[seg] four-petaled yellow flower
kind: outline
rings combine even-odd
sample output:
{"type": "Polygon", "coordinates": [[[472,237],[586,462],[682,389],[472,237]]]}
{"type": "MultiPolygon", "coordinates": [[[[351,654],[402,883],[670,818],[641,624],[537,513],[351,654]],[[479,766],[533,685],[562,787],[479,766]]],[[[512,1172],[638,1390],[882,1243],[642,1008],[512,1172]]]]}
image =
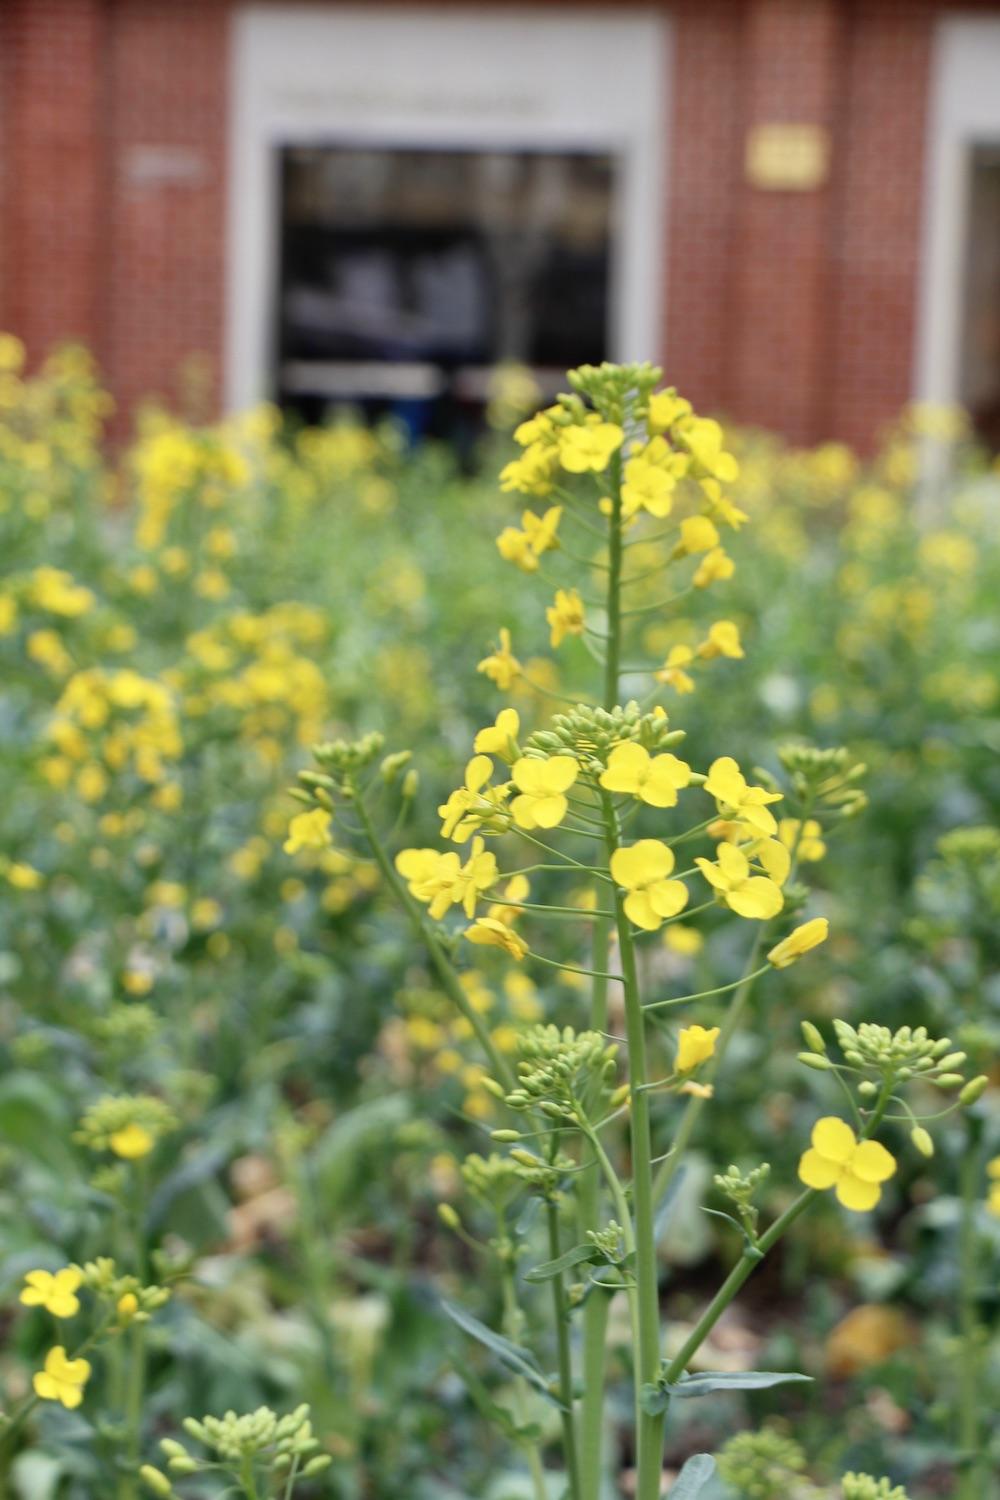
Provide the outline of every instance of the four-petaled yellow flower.
{"type": "Polygon", "coordinates": [[[443,818],[441,836],[460,844],[465,842],[477,828],[490,823],[504,812],[504,804],[509,790],[507,784],[496,787],[487,786],[494,768],[488,755],[478,754],[467,762],[464,785],[451,793],[446,803],[438,806],[438,813],[443,818]]]}
{"type": "Polygon", "coordinates": [[[768,962],[777,968],[787,967],[813,948],[824,942],[828,938],[829,924],[825,917],[816,917],[797,927],[767,953],[768,962]]]}
{"type": "Polygon", "coordinates": [[[333,845],[330,830],[332,819],[330,813],[321,808],[315,808],[295,815],[290,821],[287,838],[283,846],[284,852],[292,854],[304,849],[327,849],[333,845]]]}
{"type": "Polygon", "coordinates": [[[47,1353],[43,1370],[35,1373],[33,1383],[35,1394],[42,1400],[59,1402],[68,1409],[74,1409],[80,1406],[83,1398],[83,1389],[91,1373],[91,1365],[83,1358],[69,1359],[63,1346],[55,1346],[47,1353]]]}
{"type": "Polygon", "coordinates": [[[606,468],[612,455],[620,446],[624,439],[624,430],[616,424],[596,420],[559,429],[558,444],[559,460],[563,468],[572,473],[601,472],[606,468]]]}
{"type": "Polygon", "coordinates": [[[488,916],[484,916],[477,919],[474,925],[465,930],[464,936],[474,944],[499,947],[516,960],[521,961],[529,951],[528,944],[504,921],[488,916]]]}
{"type": "Polygon", "coordinates": [[[646,447],[633,454],[625,464],[621,496],[623,517],[629,518],[641,509],[660,519],[669,515],[672,508],[673,494],[679,478],[683,477],[689,465],[687,456],[672,451],[662,437],[654,437],[646,447]]]}
{"type": "Polygon", "coordinates": [[[557,755],[545,760],[523,757],[512,766],[512,777],[518,792],[510,806],[516,824],[526,830],[538,827],[549,828],[557,826],[565,816],[568,809],[566,793],[578,778],[579,766],[575,759],[566,755],[557,755]]]}
{"type": "Polygon", "coordinates": [[[109,1136],[108,1141],[113,1152],[124,1160],[138,1160],[150,1154],[155,1147],[155,1139],[151,1132],[134,1120],[109,1136]]]}
{"type": "Polygon", "coordinates": [[[715,546],[705,553],[692,578],[693,587],[705,588],[718,581],[724,581],[732,577],[735,571],[735,563],[722,546],[715,546]]]}
{"type": "Polygon", "coordinates": [[[720,813],[726,818],[737,818],[759,833],[768,836],[775,834],[777,827],[776,821],[766,804],[781,800],[781,794],[748,784],[734,758],[726,756],[715,759],[710,768],[704,786],[705,790],[716,799],[720,813]]]}
{"type": "Polygon", "coordinates": [[[428,905],[430,916],[438,921],[452,905],[461,903],[467,917],[473,918],[477,896],[497,882],[498,873],[495,855],[486,852],[483,839],[478,837],[473,840],[469,858],[463,866],[458,854],[452,851],[444,853],[428,848],[402,850],[396,857],[395,864],[398,871],[407,882],[411,894],[418,900],[428,905]]]}
{"type": "Polygon", "coordinates": [[[79,1310],[80,1304],[76,1294],[82,1283],[82,1273],[75,1267],[70,1266],[53,1273],[43,1270],[30,1271],[25,1277],[25,1286],[20,1295],[20,1302],[27,1306],[40,1306],[57,1318],[72,1318],[79,1310]]]}
{"type": "Polygon", "coordinates": [[[732,483],[739,476],[739,466],[734,457],[723,449],[724,433],[718,422],[710,418],[697,417],[692,414],[679,422],[675,430],[675,435],[707,475],[723,483],[732,483]]]}
{"type": "Polygon", "coordinates": [[[511,653],[511,635],[509,629],[502,627],[499,631],[499,648],[478,663],[477,670],[487,676],[502,691],[508,691],[521,671],[521,664],[511,653]]]}
{"type": "Polygon", "coordinates": [[[874,1208],[881,1196],[881,1184],[891,1178],[896,1171],[897,1163],[891,1154],[878,1142],[867,1140],[859,1141],[851,1127],[839,1117],[824,1117],[817,1122],[812,1132],[810,1149],[802,1155],[799,1165],[799,1177],[806,1186],[818,1190],[834,1188],[839,1202],[846,1208],[861,1212],[874,1208]]]}
{"type": "Polygon", "coordinates": [[[674,553],[678,556],[691,555],[708,552],[719,545],[719,533],[713,522],[707,516],[697,515],[682,520],[680,524],[681,537],[674,553]]]}
{"type": "Polygon", "coordinates": [[[721,620],[714,623],[709,629],[708,636],[697,646],[697,655],[704,660],[712,660],[722,656],[731,659],[741,659],[745,656],[738,627],[733,621],[721,620]]]}
{"type": "Polygon", "coordinates": [[[689,1072],[714,1055],[716,1048],[716,1042],[720,1031],[720,1027],[704,1028],[698,1023],[681,1029],[678,1036],[678,1045],[675,1063],[675,1071],[679,1073],[689,1072]]]}
{"type": "Polygon", "coordinates": [[[798,860],[808,862],[821,860],[827,852],[827,847],[822,835],[822,825],[816,819],[807,819],[800,829],[800,820],[790,818],[779,820],[778,837],[790,850],[796,849],[798,860]]]}
{"type": "Polygon", "coordinates": [[[694,659],[694,651],[690,646],[683,644],[676,644],[671,649],[662,668],[654,674],[656,680],[672,688],[679,694],[686,694],[694,691],[695,684],[693,679],[685,669],[694,659]]]}
{"type": "Polygon", "coordinates": [[[648,426],[652,432],[663,432],[680,419],[691,414],[692,410],[691,403],[684,398],[677,395],[675,388],[671,387],[650,396],[648,404],[648,426]]]}
{"type": "Polygon", "coordinates": [[[522,530],[507,526],[496,540],[497,547],[504,560],[513,562],[525,572],[537,572],[540,554],[559,547],[557,531],[563,508],[555,505],[546,510],[543,516],[539,517],[530,509],[522,513],[522,530]]]}
{"type": "Polygon", "coordinates": [[[546,618],[551,629],[550,642],[553,648],[558,648],[567,634],[580,635],[584,632],[585,616],[585,608],[579,594],[575,587],[568,590],[557,589],[553,603],[546,611],[546,618]]]}
{"type": "Polygon", "coordinates": [[[744,852],[730,844],[724,843],[718,847],[716,864],[700,856],[695,862],[708,882],[720,892],[725,902],[736,914],[748,919],[766,920],[778,914],[784,905],[784,898],[780,887],[768,877],[752,874],[749,860],[744,852]]]}
{"type": "Polygon", "coordinates": [[[649,805],[661,808],[676,806],[678,790],[689,785],[691,767],[670,752],[653,756],[642,746],[632,740],[616,746],[609,756],[607,766],[600,776],[600,784],[607,790],[632,794],[649,805]]]}
{"type": "Polygon", "coordinates": [[[516,760],[517,738],[520,727],[520,720],[516,709],[507,707],[500,711],[493,725],[478,731],[474,741],[474,749],[477,754],[494,755],[507,761],[516,760]]]}
{"type": "Polygon", "coordinates": [[[631,921],[645,930],[653,931],[660,927],[663,921],[678,914],[688,902],[688,890],[682,881],[668,878],[674,869],[675,858],[672,850],[659,840],[643,839],[632,845],[615,850],[610,859],[610,872],[616,883],[627,892],[624,902],[625,912],[631,921]]]}

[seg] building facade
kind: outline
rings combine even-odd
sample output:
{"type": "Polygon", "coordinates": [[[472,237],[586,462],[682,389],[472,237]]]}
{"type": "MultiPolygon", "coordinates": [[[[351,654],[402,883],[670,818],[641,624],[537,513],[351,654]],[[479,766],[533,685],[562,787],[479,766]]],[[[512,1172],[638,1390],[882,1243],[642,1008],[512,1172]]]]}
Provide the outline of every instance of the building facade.
{"type": "Polygon", "coordinates": [[[0,8],[0,326],[21,335],[35,358],[66,337],[88,342],[125,408],[148,395],[170,395],[191,356],[205,358],[214,403],[224,409],[272,395],[313,408],[347,397],[425,403],[446,388],[458,403],[481,400],[483,374],[497,358],[524,359],[545,371],[575,357],[655,358],[697,406],[780,431],[799,444],[835,437],[865,447],[910,398],[968,403],[985,433],[996,437],[1000,410],[1000,7],[933,0],[674,0],[662,5],[559,3],[358,3],[219,0],[4,0],[0,8]]]}

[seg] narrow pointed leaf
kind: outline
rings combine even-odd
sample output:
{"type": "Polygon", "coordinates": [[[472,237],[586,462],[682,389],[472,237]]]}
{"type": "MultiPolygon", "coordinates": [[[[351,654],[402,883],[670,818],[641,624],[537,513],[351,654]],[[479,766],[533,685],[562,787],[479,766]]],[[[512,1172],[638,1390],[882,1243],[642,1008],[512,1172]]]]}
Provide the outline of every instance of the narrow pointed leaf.
{"type": "Polygon", "coordinates": [[[584,1262],[596,1262],[602,1259],[600,1252],[592,1243],[578,1245],[568,1250],[557,1258],[534,1267],[525,1274],[525,1281],[535,1283],[550,1279],[575,1266],[584,1262]]]}
{"type": "Polygon", "coordinates": [[[450,1319],[467,1334],[496,1355],[507,1368],[520,1375],[551,1402],[562,1409],[562,1404],[555,1395],[531,1352],[491,1329],[465,1310],[442,1299],[441,1307],[450,1319]]]}
{"type": "Polygon", "coordinates": [[[716,1468],[715,1459],[710,1455],[702,1453],[693,1456],[684,1465],[677,1479],[668,1493],[668,1500],[695,1500],[715,1474],[716,1468]]]}
{"type": "Polygon", "coordinates": [[[668,1395],[681,1398],[688,1398],[706,1395],[718,1391],[747,1390],[761,1390],[788,1383],[811,1383],[812,1377],[793,1372],[773,1372],[751,1371],[747,1372],[706,1372],[684,1378],[674,1385],[666,1387],[668,1395]]]}

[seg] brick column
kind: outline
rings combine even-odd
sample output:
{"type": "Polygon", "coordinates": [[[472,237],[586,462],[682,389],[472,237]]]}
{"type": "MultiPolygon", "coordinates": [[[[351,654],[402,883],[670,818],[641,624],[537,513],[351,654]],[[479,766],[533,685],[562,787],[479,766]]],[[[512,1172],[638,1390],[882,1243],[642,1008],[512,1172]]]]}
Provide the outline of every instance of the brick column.
{"type": "MultiPolygon", "coordinates": [[[[739,216],[733,264],[733,306],[730,374],[723,395],[727,413],[740,420],[783,431],[792,441],[806,443],[826,435],[828,413],[833,179],[800,191],[753,186],[742,173],[739,216]]],[[[751,0],[745,19],[743,66],[745,70],[743,119],[744,141],[755,127],[781,124],[815,126],[830,133],[833,174],[837,169],[837,117],[842,65],[842,8],[833,0],[751,0]]]]}
{"type": "Polygon", "coordinates": [[[105,0],[5,0],[0,19],[0,91],[3,113],[2,145],[5,156],[2,206],[4,218],[2,324],[24,339],[36,359],[54,344],[71,338],[83,340],[100,353],[101,262],[106,240],[103,63],[105,0]]]}

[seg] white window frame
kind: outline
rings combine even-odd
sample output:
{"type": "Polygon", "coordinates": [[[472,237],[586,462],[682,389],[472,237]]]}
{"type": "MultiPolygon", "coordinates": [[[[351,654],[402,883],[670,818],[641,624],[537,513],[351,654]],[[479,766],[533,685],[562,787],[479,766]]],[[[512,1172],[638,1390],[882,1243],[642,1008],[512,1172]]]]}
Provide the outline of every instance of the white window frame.
{"type": "Polygon", "coordinates": [[[230,55],[229,160],[225,390],[227,408],[240,410],[272,395],[279,214],[276,162],[278,146],[332,144],[601,151],[618,157],[613,221],[610,356],[617,359],[661,359],[665,281],[666,124],[671,42],[668,17],[659,9],[622,7],[610,13],[572,8],[385,6],[372,0],[367,5],[248,4],[234,14],[230,55]]]}
{"type": "Polygon", "coordinates": [[[964,307],[964,278],[970,210],[971,152],[979,144],[1000,144],[1000,17],[968,14],[941,18],[935,28],[925,164],[925,185],[915,389],[918,399],[939,404],[957,404],[961,395],[961,347],[964,307]]]}

